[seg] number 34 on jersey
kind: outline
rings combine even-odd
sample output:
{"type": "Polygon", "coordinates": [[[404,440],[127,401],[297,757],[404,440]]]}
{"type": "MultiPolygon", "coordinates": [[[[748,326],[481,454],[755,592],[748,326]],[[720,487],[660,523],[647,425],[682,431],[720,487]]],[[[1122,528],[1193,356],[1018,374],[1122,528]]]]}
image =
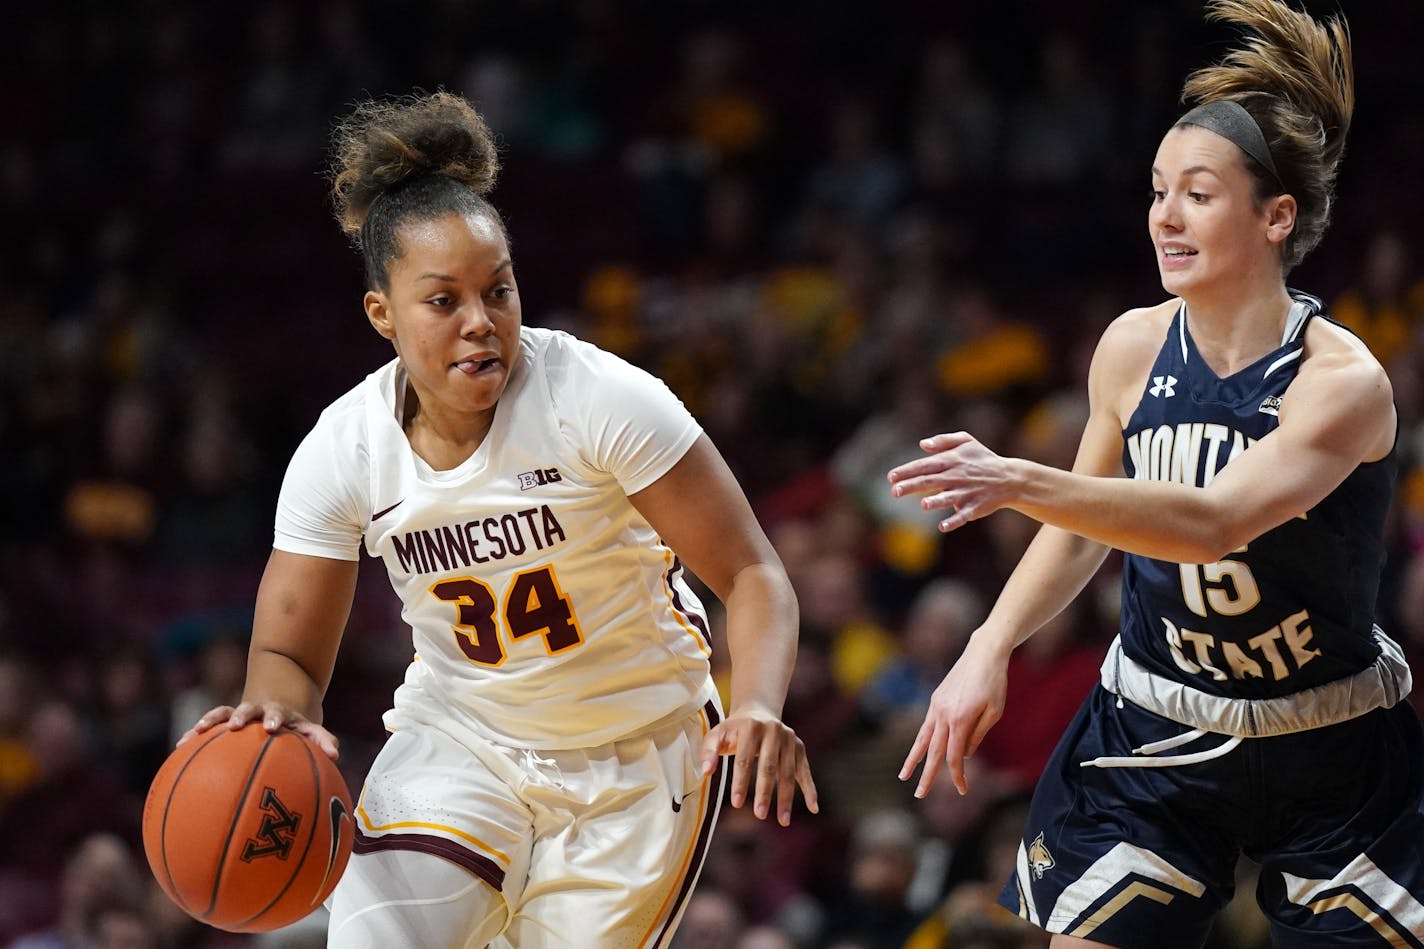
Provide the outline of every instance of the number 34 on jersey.
{"type": "Polygon", "coordinates": [[[553,567],[546,565],[516,574],[501,597],[485,582],[469,576],[441,580],[430,587],[431,594],[456,606],[458,622],[452,625],[456,643],[469,661],[481,665],[495,667],[502,665],[508,656],[501,636],[501,625],[511,641],[534,635],[542,635],[547,654],[553,656],[579,645],[584,639],[570,600],[562,591],[553,567]]]}

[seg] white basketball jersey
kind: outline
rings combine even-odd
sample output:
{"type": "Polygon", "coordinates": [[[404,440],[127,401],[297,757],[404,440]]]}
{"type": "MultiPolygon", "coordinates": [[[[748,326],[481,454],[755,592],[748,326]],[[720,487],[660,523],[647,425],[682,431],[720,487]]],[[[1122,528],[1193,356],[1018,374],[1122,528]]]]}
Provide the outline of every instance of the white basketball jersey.
{"type": "Polygon", "coordinates": [[[661,381],[620,359],[560,332],[524,327],[515,364],[486,439],[473,455],[454,470],[435,472],[413,452],[400,424],[407,378],[395,359],[328,407],[292,459],[279,498],[274,546],[298,554],[356,560],[360,545],[383,560],[413,634],[416,655],[394,703],[433,697],[463,723],[500,743],[539,749],[585,747],[610,742],[668,716],[695,712],[713,695],[704,609],[682,577],[681,564],[626,498],[665,475],[701,434],[699,425],[661,381]]]}

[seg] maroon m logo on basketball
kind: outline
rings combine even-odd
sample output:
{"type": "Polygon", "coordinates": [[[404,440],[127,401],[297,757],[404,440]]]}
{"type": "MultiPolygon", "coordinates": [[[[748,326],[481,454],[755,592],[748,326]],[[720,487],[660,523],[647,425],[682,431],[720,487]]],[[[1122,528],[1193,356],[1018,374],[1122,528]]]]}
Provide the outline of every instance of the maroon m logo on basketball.
{"type": "Polygon", "coordinates": [[[265,786],[260,803],[263,817],[256,836],[246,840],[241,858],[245,863],[261,857],[275,855],[282,859],[287,858],[302,816],[292,812],[279,800],[273,788],[265,786]]]}

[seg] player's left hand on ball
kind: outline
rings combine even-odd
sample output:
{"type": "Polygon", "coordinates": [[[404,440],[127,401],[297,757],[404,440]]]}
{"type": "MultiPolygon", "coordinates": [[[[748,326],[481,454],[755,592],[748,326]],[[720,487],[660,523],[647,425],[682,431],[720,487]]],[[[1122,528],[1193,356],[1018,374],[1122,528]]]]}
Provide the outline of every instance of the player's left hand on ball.
{"type": "Polygon", "coordinates": [[[702,744],[701,752],[703,776],[713,773],[720,755],[734,755],[731,789],[731,802],[734,807],[742,807],[746,801],[754,770],[756,778],[753,796],[753,811],[758,818],[765,819],[770,812],[774,796],[778,822],[783,826],[789,826],[796,786],[800,787],[810,813],[818,813],[818,796],[803,743],[793,730],[767,709],[750,708],[736,710],[708,733],[702,744]]]}

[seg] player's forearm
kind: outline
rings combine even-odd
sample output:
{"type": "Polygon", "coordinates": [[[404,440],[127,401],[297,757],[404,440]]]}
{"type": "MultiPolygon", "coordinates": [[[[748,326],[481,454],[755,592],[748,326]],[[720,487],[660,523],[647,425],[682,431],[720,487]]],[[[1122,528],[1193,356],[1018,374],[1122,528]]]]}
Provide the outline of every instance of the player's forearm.
{"type": "Polygon", "coordinates": [[[1230,532],[1220,500],[1208,490],[1170,482],[1087,476],[1021,460],[1012,461],[1017,483],[1013,499],[1006,505],[1037,520],[1108,546],[1147,557],[1176,562],[1213,562],[1251,538],[1237,539],[1230,532]]]}
{"type": "Polygon", "coordinates": [[[731,588],[724,600],[727,616],[727,638],[732,667],[730,712],[753,705],[764,707],[780,717],[797,651],[799,613],[794,593],[783,569],[778,565],[759,563],[745,567],[736,574],[731,588]]]}
{"type": "Polygon", "coordinates": [[[1005,585],[987,619],[975,634],[976,639],[988,640],[1005,655],[1064,609],[1083,589],[1102,563],[1108,551],[1107,546],[1052,526],[1044,526],[1038,532],[1005,585]]]}
{"type": "Polygon", "coordinates": [[[322,722],[322,701],[325,686],[317,682],[295,659],[278,651],[255,646],[249,656],[246,682],[242,701],[258,703],[280,703],[298,712],[314,723],[322,722]]]}

